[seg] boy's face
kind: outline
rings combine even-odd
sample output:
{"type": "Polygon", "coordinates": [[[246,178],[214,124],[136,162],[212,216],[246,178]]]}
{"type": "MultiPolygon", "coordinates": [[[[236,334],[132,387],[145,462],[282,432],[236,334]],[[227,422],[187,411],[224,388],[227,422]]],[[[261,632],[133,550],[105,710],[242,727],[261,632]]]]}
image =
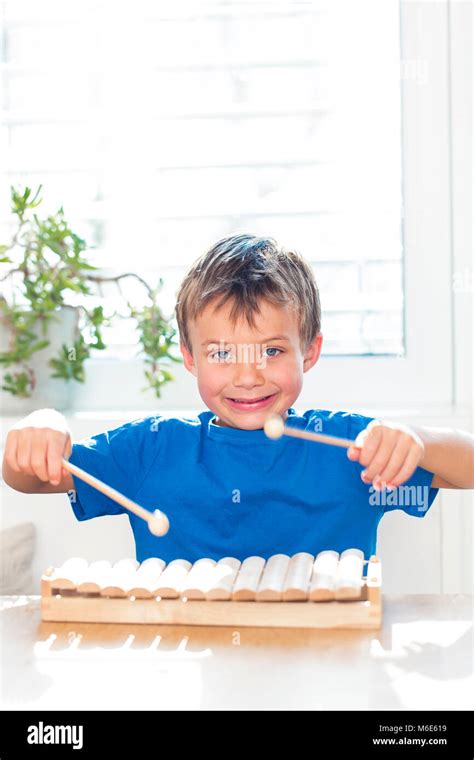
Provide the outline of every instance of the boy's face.
{"type": "Polygon", "coordinates": [[[186,368],[197,377],[199,392],[206,406],[214,412],[220,425],[250,430],[262,428],[269,414],[276,413],[286,418],[288,408],[292,406],[301,391],[304,373],[310,369],[319,358],[323,337],[319,334],[306,351],[302,351],[296,315],[290,306],[275,305],[263,299],[260,304],[260,314],[255,314],[255,328],[251,327],[244,317],[233,325],[229,317],[232,307],[232,301],[227,302],[219,310],[215,309],[217,299],[208,304],[200,316],[189,324],[189,331],[192,353],[181,343],[181,348],[186,368]]]}

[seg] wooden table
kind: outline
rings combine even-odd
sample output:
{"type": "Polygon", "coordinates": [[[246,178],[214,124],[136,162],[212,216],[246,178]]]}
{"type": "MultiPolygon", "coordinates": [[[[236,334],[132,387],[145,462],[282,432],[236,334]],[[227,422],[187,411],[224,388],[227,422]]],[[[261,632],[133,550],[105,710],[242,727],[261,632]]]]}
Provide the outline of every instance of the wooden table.
{"type": "Polygon", "coordinates": [[[39,597],[0,597],[1,685],[0,707],[5,710],[48,709],[220,709],[416,709],[474,710],[472,597],[461,595],[406,595],[384,597],[383,627],[380,631],[344,631],[326,630],[201,627],[41,623],[39,597]]]}

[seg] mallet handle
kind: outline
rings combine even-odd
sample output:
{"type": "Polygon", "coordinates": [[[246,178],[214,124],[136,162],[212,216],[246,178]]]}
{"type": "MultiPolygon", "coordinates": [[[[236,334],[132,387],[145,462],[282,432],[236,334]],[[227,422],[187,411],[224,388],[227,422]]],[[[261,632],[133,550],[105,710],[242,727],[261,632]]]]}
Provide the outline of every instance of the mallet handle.
{"type": "Polygon", "coordinates": [[[310,440],[321,443],[348,448],[352,446],[356,447],[355,442],[356,441],[343,438],[327,435],[285,426],[283,432],[284,435],[286,435],[298,438],[310,440]]]}
{"type": "Polygon", "coordinates": [[[121,505],[130,511],[148,522],[149,522],[153,515],[148,511],[115,489],[109,486],[100,480],[63,458],[62,463],[63,468],[79,478],[121,505]]]}

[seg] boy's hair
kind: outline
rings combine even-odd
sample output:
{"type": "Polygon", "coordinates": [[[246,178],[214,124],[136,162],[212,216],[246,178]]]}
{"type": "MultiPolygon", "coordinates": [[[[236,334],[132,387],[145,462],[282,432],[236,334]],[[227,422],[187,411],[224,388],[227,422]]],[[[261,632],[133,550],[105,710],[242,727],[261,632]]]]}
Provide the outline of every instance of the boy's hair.
{"type": "Polygon", "coordinates": [[[306,349],[321,330],[321,309],[318,289],[311,266],[296,252],[283,250],[272,238],[264,238],[246,234],[223,238],[192,265],[181,284],[177,294],[176,315],[181,340],[187,349],[192,352],[188,329],[189,321],[196,319],[210,301],[221,296],[215,308],[219,308],[229,301],[234,301],[229,317],[234,324],[243,314],[250,326],[255,327],[254,315],[260,312],[259,302],[263,298],[275,304],[291,304],[296,311],[302,348],[306,349]]]}

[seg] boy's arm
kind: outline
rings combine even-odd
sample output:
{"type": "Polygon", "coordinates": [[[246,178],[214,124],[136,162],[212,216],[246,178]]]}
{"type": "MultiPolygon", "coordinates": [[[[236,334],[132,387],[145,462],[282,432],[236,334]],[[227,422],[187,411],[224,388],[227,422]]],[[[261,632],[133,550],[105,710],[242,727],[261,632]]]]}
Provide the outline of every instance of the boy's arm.
{"type": "Polygon", "coordinates": [[[74,489],[73,479],[69,472],[61,467],[61,457],[68,457],[72,448],[71,436],[65,418],[58,412],[52,409],[41,409],[30,414],[12,427],[7,435],[3,460],[2,475],[5,483],[16,490],[26,493],[63,493],[74,489]]]}
{"type": "Polygon", "coordinates": [[[23,493],[39,494],[50,493],[65,493],[75,488],[71,474],[68,472],[63,475],[59,484],[55,485],[48,481],[43,481],[37,477],[13,470],[4,459],[2,469],[2,476],[5,483],[12,488],[23,493]]]}
{"type": "Polygon", "coordinates": [[[414,431],[419,435],[424,445],[424,454],[420,462],[421,466],[427,470],[434,473],[432,487],[439,488],[474,488],[474,437],[467,432],[446,428],[433,428],[413,427],[414,431]]]}

